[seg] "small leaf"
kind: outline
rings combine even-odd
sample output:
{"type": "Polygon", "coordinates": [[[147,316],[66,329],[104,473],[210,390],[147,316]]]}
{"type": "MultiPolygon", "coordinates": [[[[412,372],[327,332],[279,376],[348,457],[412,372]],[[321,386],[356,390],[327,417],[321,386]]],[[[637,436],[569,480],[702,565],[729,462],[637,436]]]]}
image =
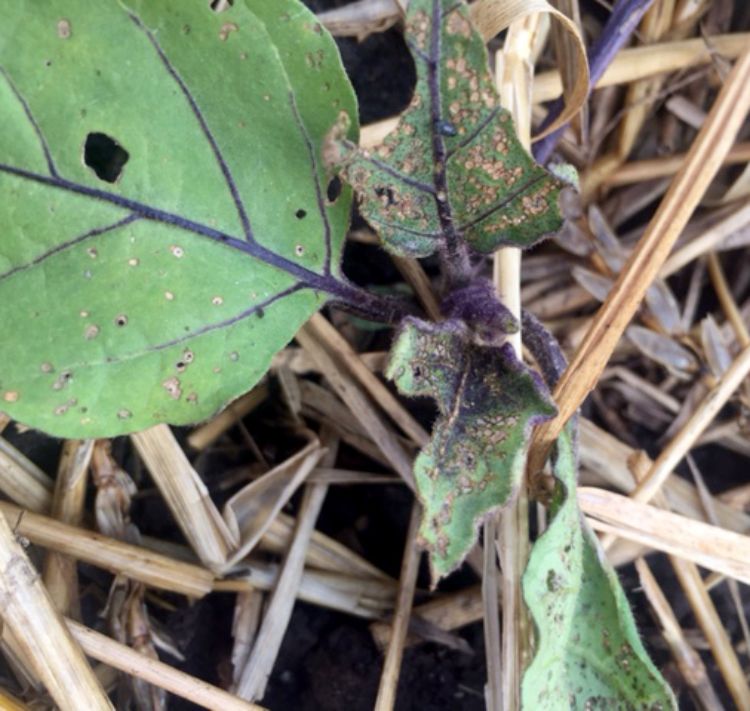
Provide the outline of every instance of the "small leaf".
{"type": "Polygon", "coordinates": [[[117,3],[17,1],[4,8],[0,37],[0,219],[5,231],[0,246],[0,322],[8,336],[0,342],[0,408],[22,422],[66,438],[112,436],[163,422],[182,424],[206,418],[253,385],[268,367],[271,357],[330,296],[348,288],[339,275],[340,253],[349,217],[351,192],[347,188],[332,205],[326,198],[327,179],[319,152],[324,137],[342,111],[356,121],[355,101],[333,41],[298,0],[236,2],[222,13],[213,13],[208,0],[190,2],[133,0],[127,9],[117,3]]]}
{"type": "Polygon", "coordinates": [[[553,508],[554,517],[547,529],[534,545],[523,579],[524,597],[537,627],[537,652],[522,681],[522,708],[527,709],[581,708],[659,710],[676,709],[674,696],[643,648],[626,597],[593,532],[589,529],[578,508],[576,497],[576,461],[570,432],[567,428],[558,440],[554,473],[559,485],[553,508]]]}
{"type": "Polygon", "coordinates": [[[395,382],[400,392],[411,396],[426,395],[436,400],[440,415],[433,429],[432,439],[416,458],[414,469],[419,497],[423,505],[423,517],[420,529],[420,543],[429,551],[433,581],[449,573],[460,564],[476,539],[476,530],[483,517],[508,503],[516,491],[523,472],[531,427],[553,415],[555,408],[538,375],[517,360],[511,346],[496,347],[473,343],[469,330],[458,320],[448,320],[436,325],[410,318],[406,320],[392,348],[386,375],[395,382]]]}
{"type": "Polygon", "coordinates": [[[398,255],[424,257],[444,248],[449,251],[462,240],[480,253],[490,253],[502,244],[527,247],[562,227],[562,217],[558,202],[564,183],[535,163],[516,138],[510,114],[500,106],[482,38],[473,28],[465,2],[453,0],[411,0],[406,17],[406,39],[417,67],[417,84],[413,100],[394,131],[374,153],[359,149],[334,131],[326,158],[343,169],[342,175],[357,190],[362,214],[380,235],[387,248],[398,255]]]}

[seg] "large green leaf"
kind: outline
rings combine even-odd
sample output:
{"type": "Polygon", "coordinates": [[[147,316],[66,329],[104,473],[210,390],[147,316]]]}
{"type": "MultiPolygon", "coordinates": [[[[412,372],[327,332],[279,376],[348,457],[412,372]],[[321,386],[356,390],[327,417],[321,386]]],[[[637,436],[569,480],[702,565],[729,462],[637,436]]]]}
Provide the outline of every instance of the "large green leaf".
{"type": "Polygon", "coordinates": [[[467,6],[462,0],[410,0],[406,23],[406,39],[417,67],[417,85],[411,105],[402,116],[397,128],[375,152],[358,149],[352,142],[333,131],[326,158],[342,169],[342,174],[359,194],[361,212],[383,239],[385,246],[396,254],[423,257],[441,249],[450,255],[463,240],[477,251],[488,254],[504,243],[526,248],[563,224],[558,201],[563,183],[534,162],[515,136],[511,115],[500,106],[482,38],[472,27],[467,6]]]}
{"type": "Polygon", "coordinates": [[[524,470],[531,427],[552,416],[556,412],[547,391],[536,374],[518,361],[510,344],[502,347],[476,344],[466,325],[455,319],[433,325],[411,318],[406,320],[392,348],[386,376],[394,380],[400,392],[412,396],[425,395],[435,399],[440,412],[430,441],[417,457],[414,470],[419,497],[423,506],[423,516],[419,533],[421,545],[428,550],[434,582],[460,565],[476,538],[476,530],[483,517],[508,503],[516,492],[524,470]]]}
{"type": "Polygon", "coordinates": [[[637,710],[676,709],[676,703],[671,691],[649,658],[639,638],[628,603],[616,575],[599,546],[597,539],[581,515],[576,501],[576,462],[570,433],[567,429],[558,440],[554,471],[558,486],[552,522],[534,546],[523,579],[524,596],[537,628],[537,652],[524,676],[522,686],[522,704],[524,709],[548,711],[575,709],[630,709],[637,710]]]}
{"type": "Polygon", "coordinates": [[[329,296],[346,296],[352,289],[339,275],[340,254],[351,205],[347,189],[330,205],[319,147],[342,111],[356,125],[355,101],[332,40],[298,0],[238,0],[227,12],[213,13],[207,0],[133,0],[126,8],[113,0],[21,0],[4,4],[0,40],[0,220],[4,230],[0,246],[0,408],[24,423],[67,438],[115,435],[161,422],[185,423],[205,418],[246,390],[263,374],[272,355],[289,341],[297,329],[329,296]],[[116,165],[101,158],[127,159],[115,183],[116,165]]]}

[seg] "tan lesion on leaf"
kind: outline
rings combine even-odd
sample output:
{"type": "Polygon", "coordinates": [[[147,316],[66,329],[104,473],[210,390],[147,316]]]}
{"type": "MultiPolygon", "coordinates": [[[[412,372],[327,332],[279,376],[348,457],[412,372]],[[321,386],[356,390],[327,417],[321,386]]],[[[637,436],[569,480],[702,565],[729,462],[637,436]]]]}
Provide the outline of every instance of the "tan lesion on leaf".
{"type": "Polygon", "coordinates": [[[226,41],[231,33],[239,31],[239,26],[233,22],[225,22],[221,27],[219,33],[219,39],[222,41],[226,41]]]}
{"type": "Polygon", "coordinates": [[[62,390],[64,388],[71,382],[73,376],[72,371],[66,370],[61,373],[52,385],[52,389],[56,391],[62,390]]]}
{"type": "Polygon", "coordinates": [[[438,553],[443,558],[447,556],[448,547],[450,543],[448,536],[444,534],[442,534],[437,537],[434,548],[438,553]]]}
{"type": "Polygon", "coordinates": [[[320,49],[314,52],[308,52],[305,56],[305,60],[308,67],[316,71],[321,71],[324,61],[324,53],[322,49],[320,49]]]}
{"type": "Polygon", "coordinates": [[[435,530],[438,531],[450,523],[453,513],[454,494],[449,493],[441,504],[438,513],[433,516],[432,525],[435,530]]]}
{"type": "Polygon", "coordinates": [[[390,158],[393,152],[393,145],[390,143],[383,143],[375,150],[379,158],[386,159],[390,158]]]}
{"type": "Polygon", "coordinates": [[[412,14],[411,18],[408,23],[407,30],[407,34],[412,37],[417,47],[422,50],[426,50],[430,27],[430,17],[424,10],[420,10],[412,14]]]}
{"type": "Polygon", "coordinates": [[[351,119],[349,115],[346,111],[340,111],[335,122],[325,135],[321,150],[321,155],[324,165],[329,168],[335,166],[341,165],[355,150],[345,139],[351,125],[351,119]]]}
{"type": "Polygon", "coordinates": [[[472,34],[472,29],[470,24],[466,17],[465,18],[462,8],[451,13],[446,24],[447,31],[450,35],[461,36],[468,39],[472,34]]]}
{"type": "Polygon", "coordinates": [[[61,416],[67,413],[71,407],[74,407],[78,403],[77,399],[73,398],[66,402],[54,408],[53,413],[56,416],[61,416]]]}
{"type": "Polygon", "coordinates": [[[481,229],[486,232],[500,232],[510,227],[518,227],[530,218],[538,218],[548,213],[552,210],[549,197],[559,186],[553,181],[546,181],[541,187],[528,194],[521,196],[520,201],[520,210],[516,207],[511,211],[510,206],[498,211],[481,223],[481,229]]]}
{"type": "Polygon", "coordinates": [[[70,21],[68,19],[62,18],[57,23],[57,34],[60,39],[68,39],[72,33],[72,29],[70,21]]]}
{"type": "Polygon", "coordinates": [[[522,203],[524,212],[530,215],[537,216],[541,215],[549,211],[550,207],[547,198],[551,190],[551,185],[545,185],[543,188],[530,195],[525,195],[522,199],[522,203]]]}
{"type": "Polygon", "coordinates": [[[168,394],[172,399],[176,400],[180,399],[182,393],[181,386],[179,378],[175,377],[170,377],[162,382],[162,387],[166,390],[168,394]]]}
{"type": "Polygon", "coordinates": [[[470,477],[466,475],[462,475],[457,479],[458,490],[460,494],[467,494],[472,492],[475,488],[475,484],[470,477]]]}

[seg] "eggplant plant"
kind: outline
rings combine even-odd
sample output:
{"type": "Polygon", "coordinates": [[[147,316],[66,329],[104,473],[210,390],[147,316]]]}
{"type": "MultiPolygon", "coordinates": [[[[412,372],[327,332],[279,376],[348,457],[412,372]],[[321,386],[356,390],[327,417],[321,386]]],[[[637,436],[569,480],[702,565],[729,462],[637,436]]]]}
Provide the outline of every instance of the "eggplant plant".
{"type": "MultiPolygon", "coordinates": [[[[484,46],[461,0],[411,0],[404,30],[419,76],[414,97],[397,128],[374,152],[359,148],[356,101],[332,39],[299,0],[236,0],[228,10],[216,14],[205,0],[37,1],[6,3],[0,35],[0,221],[4,228],[0,248],[0,409],[21,423],[63,438],[113,437],[161,423],[180,425],[204,420],[254,385],[303,323],[325,304],[336,304],[397,328],[386,374],[405,396],[431,396],[440,412],[430,441],[416,459],[414,472],[424,516],[419,533],[435,582],[459,566],[476,539],[479,523],[512,500],[522,483],[531,428],[556,412],[549,390],[556,368],[541,375],[519,360],[503,338],[521,327],[479,273],[481,258],[503,245],[531,247],[563,225],[562,198],[572,185],[535,163],[515,137],[511,116],[499,105],[484,46]],[[430,323],[408,302],[368,292],[346,280],[340,259],[355,194],[362,214],[392,254],[420,258],[436,254],[442,267],[442,321],[430,323]]],[[[536,650],[522,683],[523,708],[674,708],[674,697],[642,647],[623,591],[576,506],[576,423],[571,423],[556,448],[550,524],[534,545],[524,580],[524,596],[536,626],[536,650]]],[[[561,362],[554,342],[529,317],[523,331],[540,364],[561,362]]]]}

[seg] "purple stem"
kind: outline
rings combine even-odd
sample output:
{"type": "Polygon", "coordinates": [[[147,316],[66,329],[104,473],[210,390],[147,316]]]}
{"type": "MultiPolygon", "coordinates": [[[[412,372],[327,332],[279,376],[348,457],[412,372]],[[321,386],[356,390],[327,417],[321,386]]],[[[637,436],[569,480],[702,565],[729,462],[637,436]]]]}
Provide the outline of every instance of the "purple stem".
{"type": "MultiPolygon", "coordinates": [[[[599,37],[588,52],[590,71],[589,94],[597,83],[618,52],[626,43],[638,25],[643,16],[653,3],[653,0],[617,0],[612,12],[599,37]]],[[[563,126],[536,143],[533,150],[535,159],[542,165],[548,161],[560,138],[565,127],[563,126]]],[[[552,123],[560,114],[564,106],[564,101],[560,97],[552,103],[541,126],[542,129],[552,123]]]]}

